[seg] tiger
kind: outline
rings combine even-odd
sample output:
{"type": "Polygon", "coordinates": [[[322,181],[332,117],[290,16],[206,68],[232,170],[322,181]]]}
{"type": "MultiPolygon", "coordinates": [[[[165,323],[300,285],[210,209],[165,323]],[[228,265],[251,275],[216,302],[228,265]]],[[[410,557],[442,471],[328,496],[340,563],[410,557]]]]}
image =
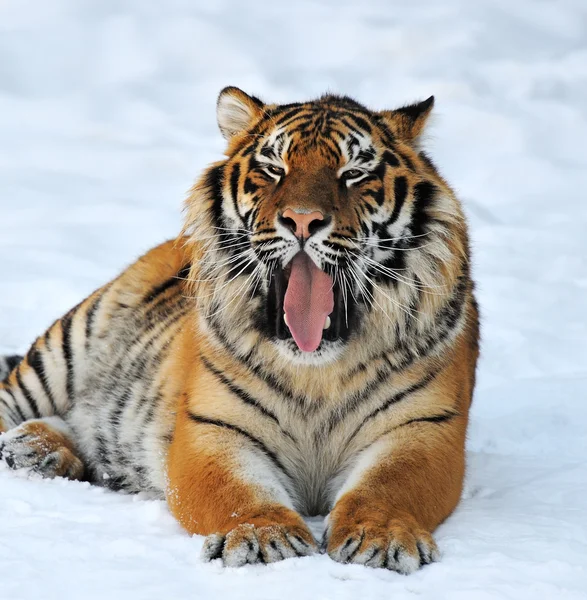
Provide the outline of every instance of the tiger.
{"type": "Polygon", "coordinates": [[[0,453],[8,468],[29,470],[44,477],[91,481],[114,490],[149,493],[166,500],[170,511],[188,534],[204,536],[201,559],[233,567],[326,553],[334,560],[409,574],[441,557],[432,533],[452,514],[461,497],[465,468],[465,441],[479,349],[479,313],[474,294],[467,224],[462,205],[421,146],[434,98],[390,110],[371,110],[348,96],[328,94],[307,102],[271,105],[235,87],[226,87],[217,98],[217,122],[226,143],[225,156],[205,169],[186,197],[184,226],[177,238],[157,246],[54,323],[29,349],[0,385],[0,453]],[[324,515],[324,534],[313,535],[306,517],[324,515]]]}

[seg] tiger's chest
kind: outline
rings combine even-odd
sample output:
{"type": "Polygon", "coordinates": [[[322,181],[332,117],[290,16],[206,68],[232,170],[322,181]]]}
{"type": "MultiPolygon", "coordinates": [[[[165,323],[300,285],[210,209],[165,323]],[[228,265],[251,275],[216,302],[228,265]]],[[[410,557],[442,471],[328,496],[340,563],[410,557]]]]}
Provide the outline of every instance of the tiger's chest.
{"type": "Polygon", "coordinates": [[[291,491],[297,509],[303,514],[311,515],[326,514],[330,509],[333,500],[332,496],[331,483],[341,468],[340,451],[331,444],[316,442],[309,427],[304,433],[300,432],[295,449],[284,448],[278,453],[287,471],[289,482],[286,482],[291,491]]]}
{"type": "Polygon", "coordinates": [[[376,432],[370,430],[362,431],[362,412],[344,417],[337,411],[322,409],[308,415],[289,414],[286,406],[282,411],[275,410],[279,415],[279,427],[266,428],[260,427],[255,431],[268,450],[275,458],[284,483],[294,501],[297,510],[303,514],[310,515],[327,514],[334,503],[337,494],[364,447],[368,446],[376,432]]]}
{"type": "Polygon", "coordinates": [[[243,372],[202,356],[202,366],[193,382],[189,403],[190,409],[199,421],[230,431],[233,436],[240,435],[244,455],[254,446],[260,451],[287,491],[298,511],[311,515],[328,513],[341,487],[361,452],[368,447],[388,423],[387,415],[377,415],[376,419],[370,418],[393,391],[395,385],[391,378],[379,377],[376,385],[356,385],[345,391],[338,386],[335,393],[326,393],[329,387],[325,385],[312,397],[304,396],[303,386],[299,385],[296,393],[284,383],[243,372]]]}

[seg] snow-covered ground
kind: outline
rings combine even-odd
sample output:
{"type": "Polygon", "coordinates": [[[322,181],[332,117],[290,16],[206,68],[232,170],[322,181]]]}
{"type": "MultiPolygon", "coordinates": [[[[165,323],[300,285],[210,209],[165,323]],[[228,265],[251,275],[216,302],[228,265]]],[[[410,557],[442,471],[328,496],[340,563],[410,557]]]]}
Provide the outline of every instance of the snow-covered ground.
{"type": "Polygon", "coordinates": [[[38,480],[0,468],[0,600],[58,599],[283,599],[388,598],[558,600],[587,598],[587,149],[587,2],[583,0],[421,0],[303,1],[171,0],[1,0],[0,5],[0,353],[21,351],[55,318],[151,246],[179,232],[182,197],[203,166],[221,155],[223,145],[215,123],[216,94],[229,83],[273,101],[301,100],[329,90],[347,93],[376,108],[391,107],[435,93],[438,111],[427,143],[441,170],[458,190],[470,217],[478,291],[483,314],[483,352],[470,432],[467,488],[458,511],[436,532],[444,559],[411,576],[333,563],[326,555],[234,570],[198,560],[202,540],[183,534],[161,502],[114,493],[79,483],[38,480]]]}

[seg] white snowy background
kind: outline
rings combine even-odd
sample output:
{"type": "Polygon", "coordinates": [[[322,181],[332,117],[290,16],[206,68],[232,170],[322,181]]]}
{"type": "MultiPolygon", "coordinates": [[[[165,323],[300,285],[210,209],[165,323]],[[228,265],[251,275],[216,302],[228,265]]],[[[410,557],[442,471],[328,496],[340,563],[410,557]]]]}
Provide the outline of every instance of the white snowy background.
{"type": "Polygon", "coordinates": [[[220,156],[224,146],[215,122],[216,95],[224,85],[237,85],[272,102],[304,100],[329,90],[348,94],[375,108],[390,108],[435,94],[438,106],[427,144],[437,164],[462,198],[471,224],[475,272],[483,318],[482,356],[469,436],[467,487],[458,510],[436,533],[444,560],[408,577],[385,571],[337,564],[325,556],[233,570],[199,562],[202,540],[182,533],[162,502],[110,492],[81,483],[40,480],[0,468],[0,600],[245,598],[252,600],[391,598],[557,600],[587,598],[587,4],[585,0],[300,1],[156,0],[0,0],[0,353],[21,351],[56,318],[148,248],[178,233],[185,192],[205,165],[220,156]]]}

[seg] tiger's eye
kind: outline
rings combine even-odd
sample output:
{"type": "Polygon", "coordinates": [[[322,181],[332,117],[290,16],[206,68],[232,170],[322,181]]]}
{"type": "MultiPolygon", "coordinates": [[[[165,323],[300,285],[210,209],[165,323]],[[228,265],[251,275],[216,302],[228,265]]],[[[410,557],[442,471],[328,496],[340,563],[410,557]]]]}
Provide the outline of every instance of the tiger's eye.
{"type": "Polygon", "coordinates": [[[357,169],[349,169],[342,174],[342,177],[346,180],[350,180],[355,179],[363,175],[365,173],[361,170],[357,169]]]}
{"type": "Polygon", "coordinates": [[[285,173],[284,169],[280,167],[273,165],[265,165],[264,168],[271,173],[277,176],[282,177],[285,173]]]}

